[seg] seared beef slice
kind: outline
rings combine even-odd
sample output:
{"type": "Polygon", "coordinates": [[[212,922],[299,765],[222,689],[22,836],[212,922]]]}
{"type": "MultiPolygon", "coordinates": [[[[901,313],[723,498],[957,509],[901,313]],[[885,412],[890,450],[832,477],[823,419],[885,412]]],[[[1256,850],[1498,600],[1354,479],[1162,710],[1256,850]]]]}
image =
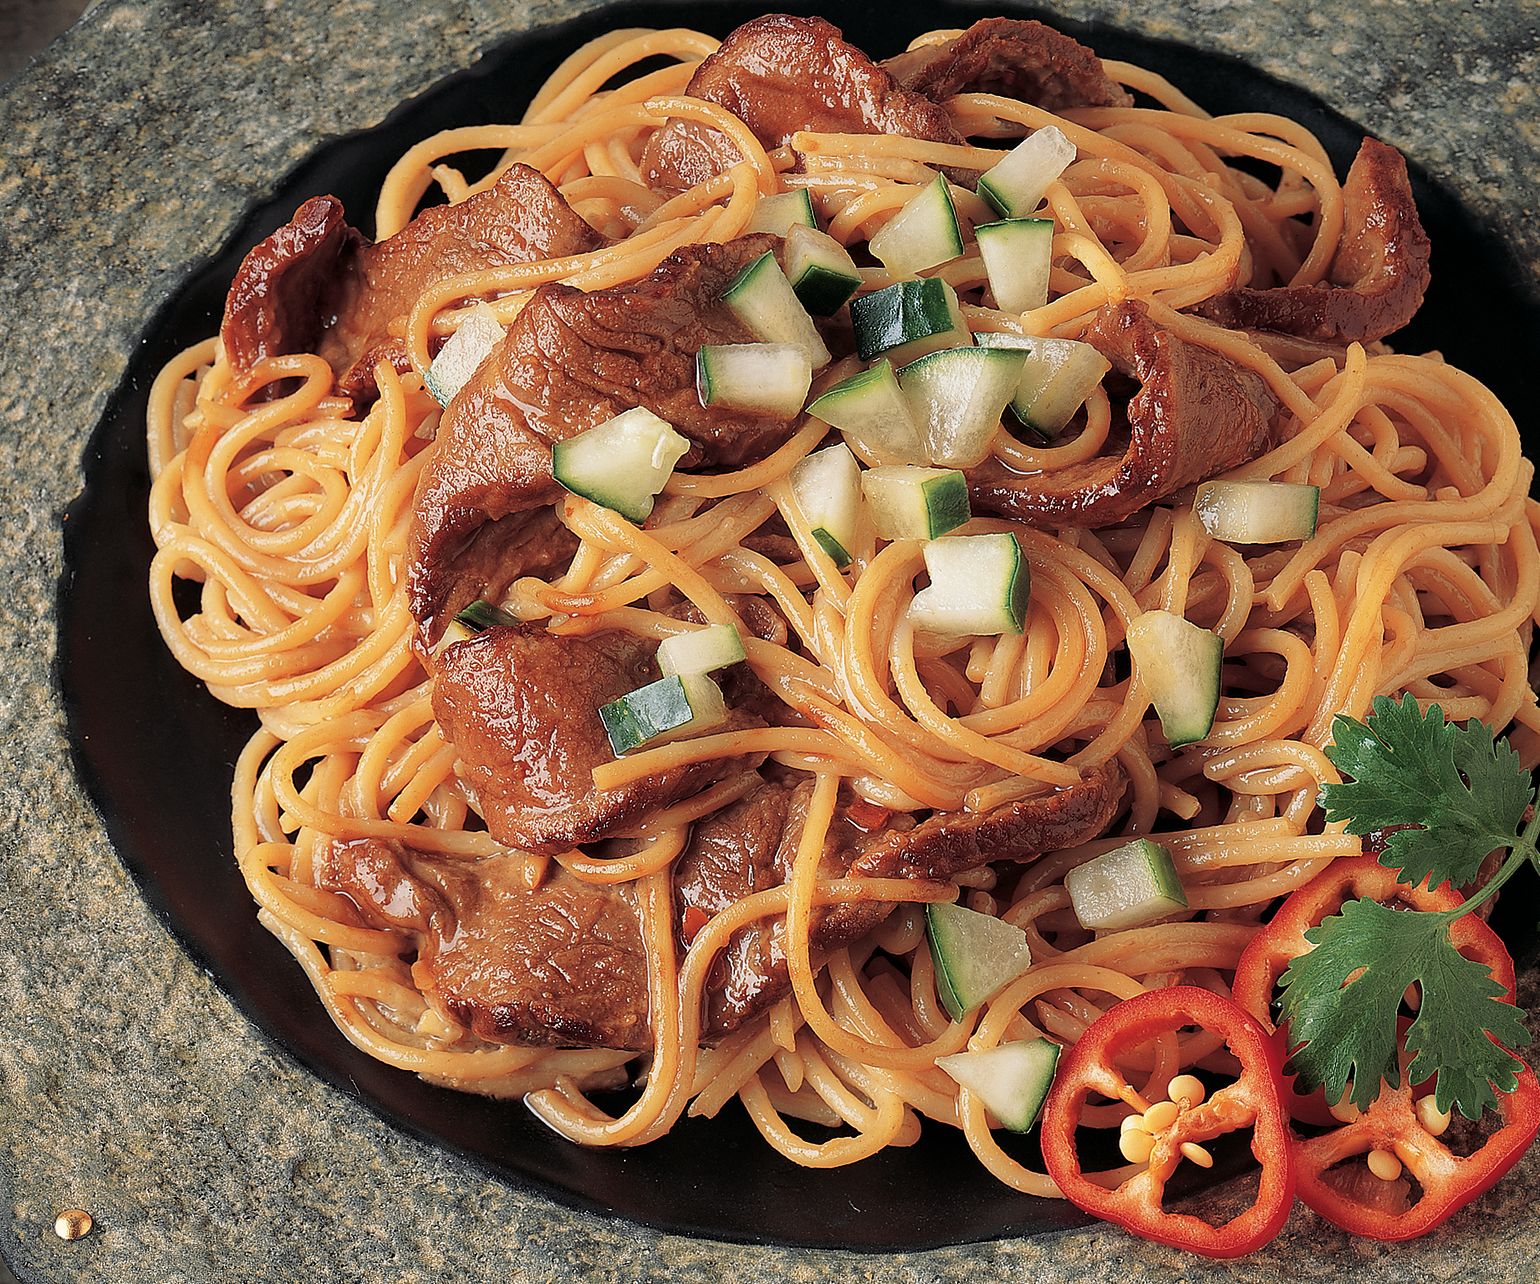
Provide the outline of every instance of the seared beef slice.
{"type": "Polygon", "coordinates": [[[375,397],[374,366],[382,358],[402,372],[410,368],[402,341],[387,334],[391,321],[405,317],[425,289],[452,276],[485,268],[585,253],[603,244],[600,235],[578,216],[541,173],[517,163],[501,174],[493,187],[460,203],[429,208],[388,239],[373,245],[344,222],[342,206],[333,196],[316,197],[302,205],[292,220],[254,248],[246,257],[229,291],[221,332],[227,356],[237,370],[248,370],[264,357],[315,350],[334,367],[339,390],[362,402],[375,397]]]}
{"type": "MultiPolygon", "coordinates": [[[[597,711],[600,706],[658,678],[653,642],[616,632],[577,637],[553,635],[538,626],[496,627],[446,649],[438,660],[433,693],[433,710],[444,735],[456,746],[462,777],[474,792],[490,832],[502,842],[525,851],[553,855],[635,828],[654,812],[690,796],[727,775],[755,765],[741,757],[682,766],[612,790],[595,790],[591,769],[615,758],[597,711]]],[[[734,710],[723,731],[763,725],[754,714],[734,710]]]]}
{"type": "Polygon", "coordinates": [[[369,926],[399,932],[418,950],[412,977],[431,1005],[487,1041],[528,1045],[597,1046],[641,1050],[650,1046],[646,961],[636,908],[628,890],[588,886],[558,868],[533,892],[522,881],[523,860],[513,856],[464,861],[412,851],[395,842],[369,839],[328,845],[320,855],[316,876],[320,886],[349,896],[369,926]]]}
{"type": "MultiPolygon", "coordinates": [[[[690,246],[669,257],[647,278],[629,285],[586,293],[559,284],[541,287],[510,327],[507,336],[445,410],[431,460],[418,487],[408,575],[413,614],[433,638],[471,588],[456,571],[473,542],[499,544],[521,525],[501,520],[550,503],[561,491],[551,474],[551,446],[641,404],[664,418],[693,443],[681,466],[704,464],[740,465],[761,458],[789,437],[796,421],[702,406],[696,389],[695,358],[702,345],[754,342],[754,337],[720,299],[742,268],[779,243],[775,238],[756,234],[724,244],[690,246]]],[[[491,566],[496,556],[478,548],[474,556],[491,566]]]]}

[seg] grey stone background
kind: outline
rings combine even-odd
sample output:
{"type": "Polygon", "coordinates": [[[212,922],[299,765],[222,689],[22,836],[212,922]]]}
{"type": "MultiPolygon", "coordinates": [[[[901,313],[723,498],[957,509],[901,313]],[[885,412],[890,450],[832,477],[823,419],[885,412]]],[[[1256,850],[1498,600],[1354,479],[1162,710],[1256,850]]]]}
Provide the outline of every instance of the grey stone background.
{"type": "MultiPolygon", "coordinates": [[[[172,1284],[213,1281],[395,1282],[608,1280],[877,1281],[911,1284],[958,1280],[1512,1280],[1540,1279],[1539,1154],[1435,1239],[1396,1248],[1347,1242],[1300,1209],[1275,1245],[1241,1264],[1200,1263],[1104,1229],[928,1253],[874,1257],[699,1243],[553,1207],[394,1131],[269,1048],[157,924],[119,866],[69,769],[62,721],[50,675],[61,513],[78,488],[80,451],[147,317],[270,182],[331,135],[368,125],[508,32],[592,8],[590,0],[107,0],[0,92],[0,631],[6,657],[0,712],[0,1253],[24,1283],[172,1284]],[[72,1205],[92,1210],[98,1229],[76,1244],[53,1237],[54,1213],[72,1205]]],[[[1064,0],[1062,11],[1231,53],[1311,89],[1427,166],[1516,248],[1532,274],[1539,263],[1540,7],[1534,0],[1476,3],[1406,0],[1064,0]]],[[[9,3],[0,13],[0,44],[16,66],[9,3]]]]}

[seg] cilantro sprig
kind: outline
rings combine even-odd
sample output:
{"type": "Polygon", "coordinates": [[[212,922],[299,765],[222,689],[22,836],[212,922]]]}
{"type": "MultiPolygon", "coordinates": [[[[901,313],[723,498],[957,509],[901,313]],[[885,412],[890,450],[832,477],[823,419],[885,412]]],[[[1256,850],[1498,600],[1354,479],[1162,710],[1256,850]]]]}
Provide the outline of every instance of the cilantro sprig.
{"type": "Polygon", "coordinates": [[[1346,821],[1352,835],[1390,829],[1380,861],[1408,885],[1470,884],[1492,851],[1510,852],[1498,872],[1456,909],[1444,912],[1396,910],[1369,899],[1351,900],[1305,935],[1314,948],[1292,960],[1280,980],[1291,1055],[1289,1066],[1308,1087],[1322,1086],[1330,1102],[1347,1095],[1362,1109],[1372,1105],[1382,1081],[1399,1084],[1397,1013],[1408,987],[1417,986],[1421,1002],[1404,1038],[1411,1081],[1433,1078],[1436,1105],[1474,1119],[1495,1102],[1495,1093],[1512,1091],[1522,1064],[1508,1050],[1528,1043],[1523,1011],[1507,1001],[1487,966],[1460,953],[1450,937],[1452,923],[1484,902],[1526,862],[1540,868],[1540,816],[1519,831],[1536,791],[1514,750],[1481,722],[1450,724],[1436,703],[1424,714],[1411,696],[1399,702],[1380,696],[1366,722],[1338,716],[1328,757],[1347,779],[1321,789],[1327,821],[1346,821]]]}

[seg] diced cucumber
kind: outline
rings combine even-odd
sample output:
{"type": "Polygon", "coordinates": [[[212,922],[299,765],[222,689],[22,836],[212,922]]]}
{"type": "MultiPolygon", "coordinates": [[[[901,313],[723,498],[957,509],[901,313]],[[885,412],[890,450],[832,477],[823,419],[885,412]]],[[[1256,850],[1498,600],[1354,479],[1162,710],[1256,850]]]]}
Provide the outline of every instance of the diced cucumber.
{"type": "Polygon", "coordinates": [[[744,661],[745,653],[739,632],[732,624],[715,624],[665,638],[659,645],[656,658],[660,671],[666,676],[695,673],[707,673],[744,661]]]}
{"type": "Polygon", "coordinates": [[[1220,636],[1167,611],[1146,611],[1131,623],[1127,636],[1128,648],[1140,677],[1149,691],[1168,743],[1175,748],[1204,739],[1211,729],[1219,702],[1223,643],[1220,636]]]}
{"type": "Polygon", "coordinates": [[[926,459],[919,429],[890,362],[885,359],[831,387],[808,406],[808,413],[853,438],[867,455],[896,462],[911,462],[926,459]]]}
{"type": "Polygon", "coordinates": [[[479,633],[493,627],[507,627],[517,623],[516,618],[504,608],[483,599],[478,599],[465,606],[455,617],[455,621],[473,633],[479,633]]]}
{"type": "Polygon", "coordinates": [[[1003,413],[1018,389],[1026,354],[1000,347],[964,347],[930,353],[898,371],[898,378],[919,426],[927,459],[933,464],[964,468],[976,466],[988,456],[993,439],[1000,430],[1003,413]]]}
{"type": "Polygon", "coordinates": [[[490,306],[482,303],[472,310],[446,342],[429,367],[424,380],[427,391],[442,405],[446,405],[471,377],[506,334],[490,306]]]}
{"type": "Polygon", "coordinates": [[[644,521],[679,459],[687,452],[691,444],[668,423],[643,407],[637,407],[552,446],[552,472],[556,481],[570,491],[617,512],[634,522],[644,521]]]}
{"type": "Polygon", "coordinates": [[[811,382],[812,371],[805,348],[789,343],[706,345],[697,352],[697,387],[700,404],[756,412],[783,419],[794,419],[801,413],[811,382]]]}
{"type": "Polygon", "coordinates": [[[957,257],[963,252],[963,238],[947,180],[944,175],[938,175],[881,228],[869,241],[870,252],[895,276],[911,276],[957,257]]]}
{"type": "Polygon", "coordinates": [[[817,227],[814,210],[808,189],[802,188],[759,199],[746,229],[746,233],[768,233],[786,237],[791,228],[796,226],[817,227]]]}
{"type": "Polygon", "coordinates": [[[793,226],[786,235],[785,253],[788,277],[797,296],[809,313],[816,316],[831,316],[852,297],[861,284],[860,272],[844,247],[831,236],[813,227],[793,226]]]}
{"type": "Polygon", "coordinates": [[[632,691],[600,707],[598,712],[614,752],[618,756],[645,746],[651,747],[676,739],[709,731],[723,724],[727,718],[727,709],[719,688],[704,673],[673,674],[632,691]]]}
{"type": "Polygon", "coordinates": [[[1310,539],[1317,531],[1320,490],[1314,485],[1268,481],[1210,481],[1199,486],[1194,503],[1194,510],[1206,531],[1216,539],[1230,543],[1249,544],[1268,544],[1310,539]]]}
{"type": "Polygon", "coordinates": [[[1025,931],[998,918],[951,903],[932,903],[927,906],[927,926],[931,953],[936,967],[937,989],[947,1013],[956,1021],[993,996],[1031,967],[1031,958],[1025,931]]]}
{"type": "Polygon", "coordinates": [[[502,607],[478,598],[462,609],[446,627],[432,650],[435,655],[451,645],[466,640],[491,627],[512,625],[517,622],[515,617],[502,607]]]}
{"type": "Polygon", "coordinates": [[[1076,158],[1076,146],[1055,126],[1047,126],[1037,130],[1014,148],[979,180],[977,192],[1005,218],[1016,218],[1029,215],[1040,205],[1047,188],[1076,158]]]}
{"type": "Polygon", "coordinates": [[[771,343],[788,343],[804,348],[812,369],[820,369],[830,361],[830,354],[811,318],[801,303],[772,251],[767,251],[744,269],[723,294],[723,300],[744,325],[760,340],[771,343]]]}
{"type": "Polygon", "coordinates": [[[988,636],[1022,632],[1030,587],[1030,571],[1013,536],[1006,533],[964,536],[946,536],[927,543],[922,550],[931,584],[915,596],[907,613],[916,627],[940,634],[988,636]]]}
{"type": "Polygon", "coordinates": [[[916,281],[904,281],[852,300],[850,312],[858,354],[862,360],[868,360],[885,353],[898,366],[933,351],[970,344],[971,336],[952,287],[937,278],[928,278],[916,281]]]}
{"type": "Polygon", "coordinates": [[[1115,931],[1148,924],[1187,907],[1187,898],[1167,848],[1147,838],[1140,838],[1107,852],[1068,872],[1064,880],[1076,917],[1085,929],[1100,931],[1115,931]]]}
{"type": "Polygon", "coordinates": [[[1052,219],[1015,218],[979,225],[974,230],[997,306],[1005,312],[1021,313],[1046,306],[1048,295],[1054,225],[1052,219]]]}
{"type": "Polygon", "coordinates": [[[1111,369],[1111,363],[1091,345],[1077,340],[1028,337],[984,332],[976,337],[980,346],[1019,349],[1028,353],[1017,389],[1009,405],[1016,419],[1045,442],[1051,440],[1072,418],[1111,369]]]}
{"type": "Polygon", "coordinates": [[[960,471],[908,466],[881,466],[861,472],[861,483],[877,535],[886,540],[915,539],[930,540],[945,534],[968,521],[971,515],[966,479],[960,471]]]}
{"type": "Polygon", "coordinates": [[[812,535],[840,568],[851,563],[859,514],[861,492],[857,462],[847,446],[838,444],[813,453],[800,462],[790,473],[791,486],[798,504],[812,529],[812,535]]]}
{"type": "Polygon", "coordinates": [[[1060,1045],[1042,1037],[1009,1042],[988,1050],[964,1052],[938,1058],[935,1064],[960,1085],[976,1095],[990,1113],[1009,1131],[1024,1133],[1033,1125],[1052,1086],[1061,1050],[1060,1045]]]}

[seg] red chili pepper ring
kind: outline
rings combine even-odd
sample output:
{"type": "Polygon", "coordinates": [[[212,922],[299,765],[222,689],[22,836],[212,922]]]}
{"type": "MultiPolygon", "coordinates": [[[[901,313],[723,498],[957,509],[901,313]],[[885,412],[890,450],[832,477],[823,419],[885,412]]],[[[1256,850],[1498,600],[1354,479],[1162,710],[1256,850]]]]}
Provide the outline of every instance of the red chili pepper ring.
{"type": "Polygon", "coordinates": [[[1291,1141],[1281,1095],[1283,1074],[1273,1038],[1252,1016],[1230,1001],[1199,987],[1179,986],[1150,991],[1120,1003],[1094,1022],[1062,1059],[1045,1111],[1041,1133],[1047,1170],[1066,1197],[1078,1207],[1144,1237],[1212,1258],[1243,1256],[1270,1241],[1284,1224],[1293,1201],[1295,1180],[1291,1141]],[[1158,1035],[1191,1025],[1219,1035],[1242,1068],[1240,1077],[1181,1114],[1157,1135],[1147,1167],[1109,1190],[1084,1173],[1076,1149],[1076,1132],[1086,1099],[1093,1093],[1134,1103],[1138,1100],[1117,1065],[1119,1058],[1158,1035]],[[1262,1168],[1255,1202],[1234,1218],[1217,1226],[1197,1216],[1167,1211],[1163,1206],[1166,1185],[1182,1158],[1183,1143],[1200,1143],[1249,1127],[1253,1132],[1251,1148],[1262,1168]]]}

